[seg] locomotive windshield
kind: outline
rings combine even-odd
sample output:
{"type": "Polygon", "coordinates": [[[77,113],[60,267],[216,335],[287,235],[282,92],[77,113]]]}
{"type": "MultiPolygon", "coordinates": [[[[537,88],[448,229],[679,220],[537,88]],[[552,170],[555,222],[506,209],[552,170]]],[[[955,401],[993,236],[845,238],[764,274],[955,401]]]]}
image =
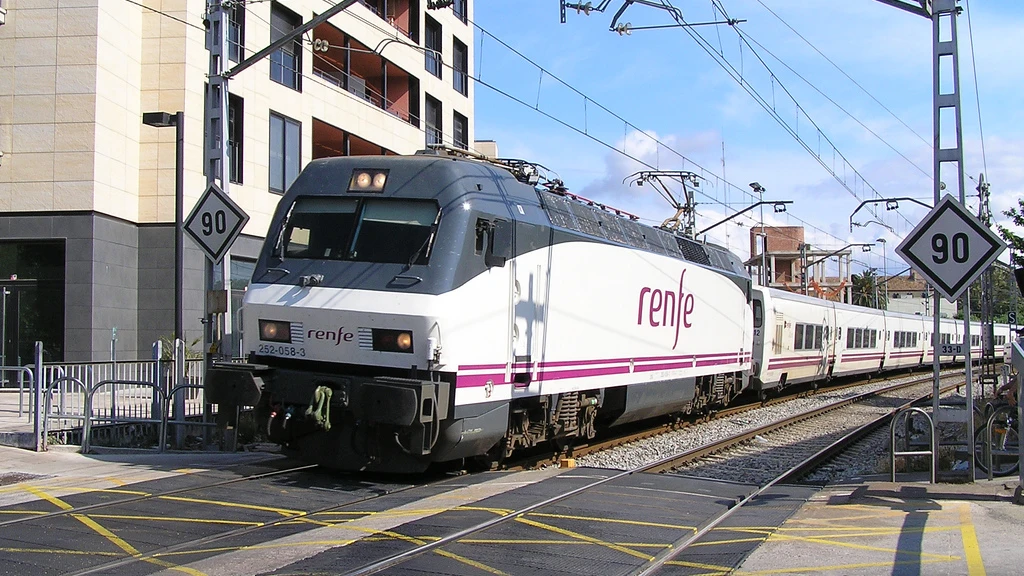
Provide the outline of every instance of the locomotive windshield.
{"type": "Polygon", "coordinates": [[[426,264],[439,217],[439,206],[433,201],[380,198],[373,199],[306,197],[297,199],[285,224],[282,252],[285,258],[337,260],[384,263],[426,264]]]}

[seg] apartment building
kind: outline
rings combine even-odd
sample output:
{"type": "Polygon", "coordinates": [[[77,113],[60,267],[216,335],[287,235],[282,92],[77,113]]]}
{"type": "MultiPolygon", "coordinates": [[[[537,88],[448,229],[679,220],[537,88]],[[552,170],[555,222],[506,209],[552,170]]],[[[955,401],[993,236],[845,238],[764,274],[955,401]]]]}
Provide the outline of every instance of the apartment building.
{"type": "MultiPolygon", "coordinates": [[[[30,361],[32,342],[43,340],[48,360],[104,360],[114,345],[119,358],[149,357],[151,343],[174,332],[174,285],[175,129],[142,125],[143,112],[184,112],[184,195],[186,216],[206,187],[203,155],[206,78],[209,68],[203,0],[0,0],[5,13],[0,31],[0,265],[4,365],[30,361]]],[[[231,79],[227,169],[231,197],[251,218],[231,251],[231,300],[239,303],[278,200],[307,162],[327,156],[411,153],[437,141],[464,148],[473,141],[473,86],[468,82],[474,55],[471,0],[362,0],[231,79]]],[[[323,0],[230,2],[230,65],[245,59],[334,4],[323,0]]],[[[184,327],[187,342],[202,336],[207,289],[217,289],[220,275],[186,236],[184,259],[184,327]]]]}

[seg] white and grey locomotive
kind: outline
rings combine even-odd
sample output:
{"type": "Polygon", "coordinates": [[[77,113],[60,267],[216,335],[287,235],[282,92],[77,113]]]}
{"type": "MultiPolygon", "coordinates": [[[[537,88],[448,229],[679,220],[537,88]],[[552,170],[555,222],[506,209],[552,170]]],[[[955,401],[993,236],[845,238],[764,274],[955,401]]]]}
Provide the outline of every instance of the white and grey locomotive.
{"type": "Polygon", "coordinates": [[[232,415],[234,406],[252,405],[272,440],[305,459],[336,469],[396,472],[419,472],[432,463],[480,457],[498,459],[541,442],[593,437],[600,428],[665,414],[700,411],[739,395],[749,379],[753,338],[752,285],[738,257],[721,248],[639,223],[636,218],[572,196],[556,181],[538,187],[535,166],[515,161],[488,161],[435,153],[410,156],[344,157],[311,161],[278,204],[241,311],[247,364],[218,365],[207,372],[207,398],[232,415]]]}

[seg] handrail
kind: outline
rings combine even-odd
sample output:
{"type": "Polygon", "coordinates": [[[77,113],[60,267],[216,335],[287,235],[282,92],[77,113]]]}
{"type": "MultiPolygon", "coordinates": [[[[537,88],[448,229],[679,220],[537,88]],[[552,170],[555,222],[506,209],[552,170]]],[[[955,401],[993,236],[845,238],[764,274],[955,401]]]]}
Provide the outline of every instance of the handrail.
{"type": "Polygon", "coordinates": [[[0,366],[0,377],[9,371],[14,371],[19,373],[19,389],[18,418],[24,417],[24,374],[28,373],[30,382],[29,391],[34,390],[34,375],[32,369],[26,366],[0,366]]]}
{"type": "Polygon", "coordinates": [[[42,428],[42,450],[46,451],[49,434],[49,428],[50,412],[52,405],[52,394],[59,383],[68,382],[79,385],[83,390],[85,397],[85,404],[82,416],[61,414],[62,419],[74,420],[79,419],[83,420],[83,438],[87,438],[90,431],[91,397],[89,386],[80,379],[73,376],[63,376],[51,381],[45,388],[43,410],[41,414],[42,428]]]}
{"type": "MultiPolygon", "coordinates": [[[[936,450],[936,430],[934,422],[930,414],[920,407],[909,407],[901,410],[895,415],[890,423],[890,482],[896,482],[896,456],[919,456],[926,455],[931,456],[930,465],[930,475],[932,484],[936,483],[936,468],[934,458],[936,450]],[[896,452],[895,445],[896,441],[895,436],[895,429],[897,422],[902,415],[906,414],[909,419],[910,412],[917,412],[923,414],[928,421],[930,434],[929,441],[930,450],[926,451],[914,451],[896,452]]],[[[909,435],[906,439],[909,446],[909,435]]]]}

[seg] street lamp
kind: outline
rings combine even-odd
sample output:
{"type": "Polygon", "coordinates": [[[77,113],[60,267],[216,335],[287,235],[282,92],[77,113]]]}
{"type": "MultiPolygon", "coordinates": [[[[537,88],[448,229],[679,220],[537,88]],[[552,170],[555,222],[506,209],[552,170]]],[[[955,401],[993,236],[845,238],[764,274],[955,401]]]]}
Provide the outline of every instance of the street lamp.
{"type": "Polygon", "coordinates": [[[876,242],[882,243],[883,251],[883,271],[884,289],[885,297],[884,301],[886,305],[884,309],[888,309],[888,285],[886,267],[886,246],[887,242],[885,238],[878,238],[876,242]]]}
{"type": "Polygon", "coordinates": [[[792,201],[785,200],[781,201],[760,201],[737,212],[697,232],[694,237],[699,236],[704,234],[710,230],[726,222],[759,206],[770,204],[774,206],[774,212],[779,213],[786,212],[786,205],[791,204],[792,201]]]}
{"type": "MultiPolygon", "coordinates": [[[[761,257],[760,278],[762,286],[768,286],[767,277],[766,263],[767,241],[767,235],[765,231],[763,204],[760,208],[760,223],[761,250],[761,257]]],[[[763,203],[763,193],[767,190],[756,181],[749,184],[755,194],[759,194],[759,201],[763,203]]]]}
{"type": "Polygon", "coordinates": [[[183,327],[183,230],[182,226],[184,203],[183,196],[184,176],[183,172],[184,158],[184,114],[181,110],[173,114],[162,112],[151,112],[143,113],[143,124],[158,128],[174,126],[176,133],[175,174],[175,255],[174,317],[174,338],[184,340],[183,327]]]}

